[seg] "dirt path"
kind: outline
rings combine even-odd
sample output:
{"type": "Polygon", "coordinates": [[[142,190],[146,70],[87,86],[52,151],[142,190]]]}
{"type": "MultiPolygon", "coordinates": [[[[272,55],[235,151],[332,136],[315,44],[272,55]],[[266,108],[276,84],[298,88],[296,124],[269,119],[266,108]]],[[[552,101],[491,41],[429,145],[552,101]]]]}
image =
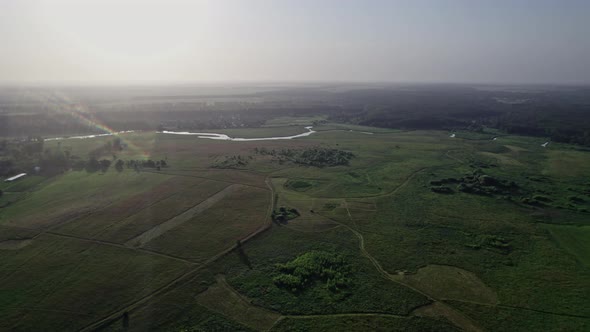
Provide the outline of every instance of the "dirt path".
{"type": "Polygon", "coordinates": [[[216,278],[217,283],[227,291],[232,293],[237,298],[239,298],[242,303],[247,306],[256,308],[256,310],[261,310],[272,316],[277,317],[275,321],[266,331],[272,330],[273,327],[282,320],[286,318],[293,319],[300,319],[325,318],[355,317],[389,317],[407,319],[411,317],[410,315],[401,315],[382,313],[362,313],[364,312],[355,313],[323,314],[297,315],[282,315],[278,313],[252,304],[251,300],[240,293],[227,283],[225,276],[219,274],[216,278]]]}
{"type": "MultiPolygon", "coordinates": [[[[215,255],[201,265],[194,268],[177,277],[158,289],[143,297],[123,305],[123,307],[114,311],[110,314],[79,330],[82,331],[94,331],[120,318],[125,312],[129,312],[140,307],[155,297],[165,294],[170,291],[191,281],[196,275],[196,273],[205,268],[210,264],[216,261],[236,249],[236,245],[233,246],[215,255]]],[[[247,238],[241,240],[242,243],[264,231],[269,228],[270,224],[252,233],[247,238]]]]}
{"type": "Polygon", "coordinates": [[[224,275],[216,275],[216,284],[212,285],[205,291],[196,296],[195,299],[202,305],[213,311],[218,312],[238,322],[257,330],[269,330],[282,317],[280,313],[253,304],[251,300],[240,293],[227,283],[224,275]]]}
{"type": "MultiPolygon", "coordinates": [[[[126,312],[130,312],[140,307],[155,297],[160,296],[192,280],[198,272],[227,254],[235,250],[236,244],[212,257],[201,265],[197,266],[172,280],[167,284],[141,298],[128,303],[104,317],[99,319],[83,328],[79,331],[93,331],[118,319],[126,312]]],[[[269,179],[270,173],[265,180],[265,184],[270,191],[270,203],[266,218],[267,223],[246,237],[240,240],[242,244],[262,233],[270,228],[272,224],[270,217],[275,203],[275,191],[269,179]]],[[[360,233],[349,226],[336,221],[334,221],[338,224],[351,230],[359,239],[359,247],[364,256],[368,258],[382,275],[393,282],[400,283],[394,279],[381,267],[380,263],[367,252],[364,247],[364,237],[360,233]]],[[[427,168],[421,168],[413,173],[399,186],[387,193],[379,195],[374,195],[369,197],[376,197],[393,195],[406,186],[409,181],[417,174],[427,168]]],[[[453,323],[461,326],[465,326],[467,331],[482,331],[478,328],[469,328],[474,325],[471,324],[469,319],[464,319],[463,322],[458,321],[453,323]]],[[[418,293],[422,294],[431,299],[431,297],[414,288],[418,293]]],[[[377,314],[360,314],[363,315],[379,315],[377,314]]],[[[343,314],[346,315],[358,315],[356,314],[343,314]]],[[[277,322],[283,319],[279,318],[277,322]]],[[[406,284],[401,285],[408,287],[406,284]]],[[[463,317],[459,314],[458,317],[463,317]]]]}
{"type": "MultiPolygon", "coordinates": [[[[395,276],[388,273],[381,265],[378,260],[373,257],[365,248],[365,241],[363,235],[357,230],[346,224],[329,217],[318,214],[346,228],[354,234],[359,240],[359,249],[362,255],[369,259],[373,265],[381,275],[387,279],[410,289],[426,297],[434,303],[430,310],[425,312],[425,314],[445,316],[450,321],[458,327],[466,331],[482,331],[482,329],[477,326],[474,321],[459,311],[456,310],[427,293],[406,283],[403,282],[395,276]]],[[[386,194],[379,196],[387,196],[394,195],[402,189],[419,173],[425,170],[427,168],[421,168],[410,175],[398,186],[386,194]]],[[[349,211],[348,213],[349,218],[354,225],[354,221],[349,211]]]]}
{"type": "MultiPolygon", "coordinates": [[[[359,240],[359,248],[363,256],[367,257],[383,277],[410,289],[430,299],[433,303],[411,313],[435,316],[444,316],[457,326],[466,331],[482,331],[469,317],[442,302],[446,299],[437,299],[418,289],[399,281],[395,275],[390,275],[381,265],[365,248],[365,241],[362,234],[348,225],[326,217],[342,227],[347,227],[359,240]]],[[[196,273],[235,249],[235,245],[212,257],[203,264],[192,269],[151,293],[141,298],[128,303],[121,308],[85,327],[81,331],[91,331],[120,318],[123,313],[137,309],[155,297],[162,295],[196,278],[196,273]]],[[[401,318],[407,318],[412,316],[401,316],[389,314],[371,313],[347,313],[343,314],[280,316],[273,326],[284,318],[300,319],[320,317],[342,317],[365,316],[387,316],[401,318]]],[[[270,203],[266,219],[268,223],[240,241],[244,243],[270,228],[271,224],[270,217],[275,201],[275,191],[269,180],[270,173],[264,181],[270,192],[270,203]]],[[[389,192],[382,194],[359,197],[346,197],[349,198],[357,198],[380,197],[394,195],[402,189],[420,172],[428,168],[421,168],[408,176],[403,183],[389,192]]],[[[513,307],[506,305],[497,305],[502,307],[535,311],[545,313],[545,312],[532,309],[513,307]]],[[[446,156],[462,163],[463,161],[448,155],[446,156]]],[[[229,289],[236,292],[228,283],[223,280],[229,289]]],[[[489,304],[472,303],[481,305],[494,306],[489,304]]],[[[243,295],[237,293],[240,298],[244,299],[243,295]]],[[[572,317],[580,317],[573,314],[572,317]]]]}
{"type": "Polygon", "coordinates": [[[182,213],[162,223],[157,225],[141,234],[129,240],[125,244],[125,246],[132,247],[142,247],[152,240],[173,229],[183,224],[199,214],[200,214],[230,194],[239,189],[241,185],[233,184],[226,187],[193,207],[182,213]]]}
{"type": "Polygon", "coordinates": [[[406,177],[406,179],[400,185],[389,191],[384,193],[375,194],[358,196],[336,197],[328,197],[326,198],[335,199],[339,199],[337,198],[345,199],[349,199],[376,198],[390,196],[396,193],[408,184],[410,180],[411,180],[419,173],[429,168],[425,167],[424,167],[417,170],[416,170],[406,177]]]}
{"type": "MultiPolygon", "coordinates": [[[[120,318],[123,313],[131,311],[140,307],[155,297],[162,295],[181,285],[191,281],[199,271],[234,250],[236,246],[235,245],[217,254],[202,264],[191,269],[146,296],[126,304],[121,308],[85,327],[80,331],[92,331],[120,318]]],[[[348,225],[344,224],[332,219],[328,218],[339,225],[348,229],[359,238],[359,248],[362,254],[370,260],[374,266],[385,278],[409,288],[425,296],[433,301],[438,301],[429,295],[415,288],[400,282],[382,268],[379,262],[366,251],[363,235],[348,225]]],[[[473,324],[469,318],[451,308],[447,305],[439,302],[446,312],[445,316],[455,324],[467,331],[482,331],[473,324]]],[[[143,249],[134,249],[124,245],[97,240],[76,237],[49,231],[44,233],[93,242],[99,244],[115,246],[127,249],[136,250],[190,263],[193,267],[195,263],[167,255],[143,249]]],[[[240,241],[244,243],[270,228],[271,224],[270,217],[275,198],[275,192],[267,177],[265,183],[270,191],[271,197],[269,208],[266,216],[267,224],[261,227],[240,241]]],[[[405,187],[409,181],[426,168],[422,168],[409,175],[402,184],[385,194],[370,196],[375,197],[393,195],[405,187]]],[[[360,313],[321,315],[326,316],[342,317],[363,315],[368,316],[375,316],[379,315],[401,317],[407,318],[409,316],[402,316],[382,314],[360,313]]],[[[201,207],[200,204],[191,209],[193,213],[199,213],[224,197],[217,197],[201,207]]],[[[177,218],[171,225],[171,229],[186,221],[188,211],[170,220],[177,218]]],[[[142,241],[151,240],[154,233],[147,233],[153,229],[133,239],[138,242],[129,242],[127,244],[148,243],[142,242],[140,237],[146,234],[142,241]]],[[[320,316],[309,315],[307,316],[280,316],[277,322],[285,317],[292,318],[308,318],[320,316]]],[[[233,183],[222,191],[230,187],[239,186],[233,183]]]]}
{"type": "Polygon", "coordinates": [[[331,218],[328,218],[344,227],[345,227],[355,235],[359,240],[359,248],[363,256],[369,259],[373,265],[382,276],[389,280],[408,288],[426,297],[434,303],[436,303],[434,309],[425,313],[426,314],[438,315],[446,317],[450,321],[458,327],[466,331],[475,331],[477,332],[482,331],[471,319],[459,311],[456,310],[427,293],[408,284],[400,281],[396,276],[389,274],[381,265],[365,248],[365,242],[362,234],[348,225],[339,222],[331,218]]]}
{"type": "Polygon", "coordinates": [[[482,306],[489,307],[496,307],[513,310],[520,310],[533,312],[557,316],[586,319],[590,319],[590,316],[581,315],[564,313],[560,313],[542,310],[511,305],[498,303],[497,304],[493,304],[467,300],[449,299],[442,298],[439,300],[444,301],[448,300],[452,301],[465,303],[482,306]]]}

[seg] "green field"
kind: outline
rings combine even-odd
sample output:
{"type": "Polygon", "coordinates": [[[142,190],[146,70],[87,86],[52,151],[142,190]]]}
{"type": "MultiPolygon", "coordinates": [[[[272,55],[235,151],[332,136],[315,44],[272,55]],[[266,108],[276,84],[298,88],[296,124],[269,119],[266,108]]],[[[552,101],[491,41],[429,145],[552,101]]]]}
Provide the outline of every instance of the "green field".
{"type": "MultiPolygon", "coordinates": [[[[31,176],[0,187],[4,193],[0,199],[0,313],[2,330],[32,330],[40,326],[49,331],[99,330],[242,331],[258,330],[287,331],[363,330],[404,331],[506,330],[585,331],[590,325],[590,155],[565,144],[552,144],[543,149],[539,138],[505,135],[491,141],[496,132],[458,132],[454,138],[441,131],[403,131],[328,123],[321,117],[297,118],[283,117],[268,122],[266,128],[217,131],[236,137],[286,136],[304,132],[303,125],[318,123],[314,135],[292,140],[232,142],[140,131],[120,136],[128,146],[114,156],[106,152],[103,159],[166,160],[168,165],[159,170],[126,168],[119,172],[112,166],[105,172],[70,171],[50,177],[31,176]],[[260,149],[303,155],[308,151],[334,149],[355,155],[348,164],[304,166],[278,154],[259,154],[260,149]],[[286,221],[271,220],[271,213],[282,207],[298,211],[286,221]],[[219,160],[237,155],[246,162],[219,168],[219,160]],[[321,261],[330,256],[339,264],[321,261]],[[298,281],[297,287],[283,286],[298,281]]],[[[49,141],[45,146],[83,156],[114,138],[49,141]]]]}
{"type": "Polygon", "coordinates": [[[547,225],[548,230],[555,239],[559,245],[578,258],[579,261],[587,267],[590,267],[590,240],[590,226],[571,226],[551,225],[547,225]]]}

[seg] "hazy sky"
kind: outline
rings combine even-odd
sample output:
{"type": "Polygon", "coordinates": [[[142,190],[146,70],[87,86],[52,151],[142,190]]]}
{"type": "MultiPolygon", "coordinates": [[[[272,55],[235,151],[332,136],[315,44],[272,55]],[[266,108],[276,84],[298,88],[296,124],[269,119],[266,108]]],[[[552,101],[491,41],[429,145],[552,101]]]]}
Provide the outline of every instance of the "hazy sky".
{"type": "Polygon", "coordinates": [[[88,0],[0,0],[0,81],[167,81],[383,81],[563,83],[590,83],[590,0],[431,0],[385,1],[309,0],[162,1],[88,0]]]}

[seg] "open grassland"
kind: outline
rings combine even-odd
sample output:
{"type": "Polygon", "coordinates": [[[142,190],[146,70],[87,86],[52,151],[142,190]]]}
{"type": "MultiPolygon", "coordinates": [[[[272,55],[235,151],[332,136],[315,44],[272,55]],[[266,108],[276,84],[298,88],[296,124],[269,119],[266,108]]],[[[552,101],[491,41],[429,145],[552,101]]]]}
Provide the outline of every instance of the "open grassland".
{"type": "Polygon", "coordinates": [[[10,182],[0,182],[0,190],[3,190],[5,192],[10,192],[14,193],[30,191],[32,190],[46,180],[46,178],[41,176],[34,175],[30,175],[23,178],[18,181],[10,182]]]}
{"type": "Polygon", "coordinates": [[[481,281],[475,274],[452,266],[436,265],[429,265],[419,269],[415,274],[404,275],[400,276],[399,280],[404,283],[419,289],[423,289],[426,293],[431,294],[435,297],[441,299],[455,299],[493,304],[497,303],[497,297],[494,292],[481,281]]]}
{"type": "MultiPolygon", "coordinates": [[[[242,142],[204,140],[189,136],[136,133],[122,135],[130,147],[118,153],[118,158],[167,159],[168,168],[98,172],[70,171],[49,179],[35,177],[11,185],[0,202],[10,195],[23,195],[14,203],[0,209],[0,266],[4,272],[0,312],[3,329],[30,329],[40,322],[50,330],[209,330],[437,330],[587,330],[590,318],[590,277],[588,239],[590,193],[588,153],[560,143],[542,147],[543,139],[517,136],[498,136],[494,133],[457,133],[454,138],[441,131],[397,131],[322,123],[315,134],[297,140],[242,142]],[[276,150],[334,149],[355,155],[347,165],[310,167],[255,152],[259,149],[276,150]],[[315,269],[309,253],[336,257],[340,267],[322,268],[324,275],[301,283],[298,273],[315,269]],[[292,219],[272,222],[269,215],[281,208],[298,210],[292,219]],[[219,161],[237,155],[246,162],[219,168],[219,161]],[[301,264],[297,273],[285,267],[294,262],[301,264]]],[[[299,124],[322,120],[284,118],[263,129],[232,129],[231,136],[250,137],[303,132],[299,124]]],[[[66,140],[60,145],[79,154],[106,144],[107,137],[94,140],[66,140]]]]}
{"type": "Polygon", "coordinates": [[[559,178],[566,177],[564,178],[572,177],[585,178],[587,179],[590,172],[590,154],[587,152],[567,150],[548,150],[548,158],[547,167],[545,173],[559,178]]]}
{"type": "Polygon", "coordinates": [[[590,226],[573,226],[551,225],[546,225],[547,228],[554,239],[555,239],[559,246],[563,248],[573,255],[583,264],[587,267],[590,267],[590,226]]]}
{"type": "Polygon", "coordinates": [[[257,330],[269,330],[277,321],[281,317],[278,313],[260,308],[252,305],[249,300],[235,291],[226,281],[224,277],[221,275],[216,277],[217,283],[209,287],[206,291],[199,294],[196,299],[199,304],[221,313],[230,318],[245,325],[257,330]]]}
{"type": "Polygon", "coordinates": [[[524,310],[520,308],[514,308],[503,306],[489,306],[460,302],[450,302],[471,317],[477,320],[486,330],[493,331],[517,331],[521,332],[530,331],[587,331],[590,327],[590,321],[588,318],[563,315],[555,315],[547,312],[528,310],[524,310]]]}

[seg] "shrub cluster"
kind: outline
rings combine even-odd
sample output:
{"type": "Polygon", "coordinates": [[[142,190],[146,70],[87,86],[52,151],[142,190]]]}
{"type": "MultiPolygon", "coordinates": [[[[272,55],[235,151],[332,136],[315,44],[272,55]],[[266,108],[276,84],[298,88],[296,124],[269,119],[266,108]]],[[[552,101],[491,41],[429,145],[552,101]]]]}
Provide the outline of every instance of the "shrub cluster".
{"type": "Polygon", "coordinates": [[[300,214],[298,210],[293,208],[290,208],[280,207],[278,211],[273,211],[271,215],[272,220],[277,223],[285,223],[288,221],[298,217],[300,214]]]}
{"type": "Polygon", "coordinates": [[[311,251],[299,256],[293,260],[284,264],[277,264],[276,267],[280,273],[272,281],[279,287],[294,293],[300,293],[317,282],[325,283],[326,288],[332,292],[338,292],[350,286],[352,280],[348,277],[350,270],[343,257],[331,253],[319,251],[311,251]]]}
{"type": "Polygon", "coordinates": [[[476,171],[471,175],[466,176],[459,179],[451,178],[430,181],[431,186],[431,191],[438,193],[449,194],[454,193],[453,189],[444,185],[457,184],[456,189],[461,192],[487,196],[504,195],[511,195],[516,193],[519,191],[519,187],[514,181],[506,181],[500,180],[488,175],[482,174],[478,171],[476,171]]]}
{"type": "Polygon", "coordinates": [[[350,152],[332,148],[316,147],[309,147],[311,148],[299,149],[289,149],[269,150],[265,148],[255,148],[254,151],[256,154],[273,156],[274,160],[280,163],[288,162],[292,162],[300,165],[318,167],[345,166],[349,165],[350,160],[354,158],[354,154],[350,152]]]}
{"type": "Polygon", "coordinates": [[[220,160],[210,167],[217,168],[230,169],[243,167],[248,165],[250,159],[252,159],[252,156],[247,157],[243,157],[240,155],[235,155],[231,156],[225,156],[223,160],[220,160]]]}

